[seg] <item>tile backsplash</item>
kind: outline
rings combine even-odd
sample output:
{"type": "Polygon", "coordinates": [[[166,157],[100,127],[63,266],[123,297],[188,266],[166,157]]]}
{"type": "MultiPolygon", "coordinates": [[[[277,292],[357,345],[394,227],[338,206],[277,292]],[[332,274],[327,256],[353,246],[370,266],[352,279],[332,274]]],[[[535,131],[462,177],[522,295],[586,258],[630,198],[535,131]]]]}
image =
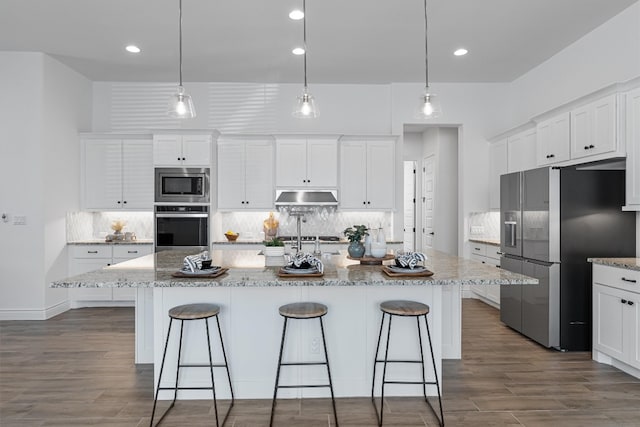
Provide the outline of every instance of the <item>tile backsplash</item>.
{"type": "MultiPolygon", "coordinates": [[[[319,214],[310,214],[305,216],[302,225],[302,235],[332,235],[341,236],[344,229],[355,224],[365,224],[372,228],[384,227],[386,235],[390,238],[393,234],[392,226],[394,214],[386,212],[330,212],[326,211],[319,214]]],[[[240,240],[263,240],[263,221],[268,218],[270,212],[228,212],[215,214],[212,220],[213,226],[213,240],[224,240],[224,231],[231,230],[240,233],[240,240]]],[[[279,223],[278,235],[296,235],[296,218],[283,213],[275,212],[275,216],[279,223]]]]}
{"type": "Polygon", "coordinates": [[[469,214],[468,225],[468,238],[475,238],[499,239],[500,235],[500,230],[499,226],[500,218],[500,212],[473,212],[469,214]]]}
{"type": "Polygon", "coordinates": [[[153,212],[68,212],[66,216],[66,221],[67,241],[76,241],[100,239],[104,239],[107,234],[112,234],[111,223],[116,220],[123,220],[126,224],[122,232],[132,232],[136,233],[137,238],[142,240],[153,239],[154,235],[153,226],[153,212]]]}

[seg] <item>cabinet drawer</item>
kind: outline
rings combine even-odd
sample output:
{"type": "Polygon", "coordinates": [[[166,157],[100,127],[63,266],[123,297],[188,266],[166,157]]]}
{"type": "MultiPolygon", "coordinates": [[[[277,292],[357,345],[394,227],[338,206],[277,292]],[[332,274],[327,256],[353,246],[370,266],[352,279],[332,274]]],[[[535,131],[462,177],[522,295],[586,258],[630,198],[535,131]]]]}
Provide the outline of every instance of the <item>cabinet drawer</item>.
{"type": "Polygon", "coordinates": [[[70,248],[70,258],[112,258],[112,247],[105,245],[72,245],[70,248]]]}
{"type": "Polygon", "coordinates": [[[113,257],[118,258],[131,259],[139,257],[153,253],[153,245],[118,245],[113,247],[113,257]]]}
{"type": "Polygon", "coordinates": [[[471,254],[479,255],[481,256],[485,256],[486,254],[486,245],[479,243],[474,242],[470,242],[470,250],[471,254]]]}
{"type": "Polygon", "coordinates": [[[606,266],[596,264],[593,267],[593,282],[629,291],[631,292],[640,293],[640,271],[631,270],[622,268],[606,266]]]}
{"type": "Polygon", "coordinates": [[[498,261],[498,265],[501,256],[500,253],[500,248],[499,246],[489,245],[485,245],[485,249],[486,253],[485,256],[494,260],[498,261]]]}

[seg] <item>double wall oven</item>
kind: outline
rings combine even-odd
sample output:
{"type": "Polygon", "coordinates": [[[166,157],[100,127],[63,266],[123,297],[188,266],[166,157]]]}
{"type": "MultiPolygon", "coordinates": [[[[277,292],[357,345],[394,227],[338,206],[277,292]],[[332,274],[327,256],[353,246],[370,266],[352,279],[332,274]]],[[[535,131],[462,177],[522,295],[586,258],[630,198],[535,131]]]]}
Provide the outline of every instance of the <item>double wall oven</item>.
{"type": "Polygon", "coordinates": [[[155,250],[184,249],[196,251],[209,249],[210,218],[209,209],[209,168],[155,168],[155,207],[154,212],[155,234],[155,250]]]}

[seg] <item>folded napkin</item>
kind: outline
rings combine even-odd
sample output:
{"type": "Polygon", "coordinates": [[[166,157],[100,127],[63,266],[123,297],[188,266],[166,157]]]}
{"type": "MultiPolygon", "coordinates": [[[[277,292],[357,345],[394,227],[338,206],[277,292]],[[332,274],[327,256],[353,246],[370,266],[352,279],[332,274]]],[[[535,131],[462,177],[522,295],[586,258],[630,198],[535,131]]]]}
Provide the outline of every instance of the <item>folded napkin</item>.
{"type": "Polygon", "coordinates": [[[406,268],[412,269],[416,267],[420,262],[426,261],[427,257],[423,253],[417,252],[406,252],[396,256],[396,264],[401,267],[406,268]]]}
{"type": "Polygon", "coordinates": [[[319,273],[323,273],[323,264],[321,260],[309,253],[304,253],[300,252],[295,255],[291,257],[287,265],[289,267],[298,268],[302,268],[305,264],[305,263],[317,269],[319,273]]]}
{"type": "Polygon", "coordinates": [[[190,255],[184,258],[183,265],[183,271],[187,271],[194,272],[202,268],[202,262],[211,259],[208,251],[204,251],[200,253],[195,255],[190,255]]]}

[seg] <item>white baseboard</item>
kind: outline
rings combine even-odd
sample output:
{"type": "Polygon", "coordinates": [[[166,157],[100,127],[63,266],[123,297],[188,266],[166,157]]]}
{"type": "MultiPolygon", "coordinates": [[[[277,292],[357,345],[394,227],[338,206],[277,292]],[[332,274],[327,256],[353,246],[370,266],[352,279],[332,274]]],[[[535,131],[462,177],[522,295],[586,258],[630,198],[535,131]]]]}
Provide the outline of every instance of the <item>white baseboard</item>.
{"type": "Polygon", "coordinates": [[[83,308],[96,307],[135,307],[135,301],[80,301],[72,300],[70,304],[71,309],[83,308]]]}
{"type": "Polygon", "coordinates": [[[11,309],[0,309],[0,320],[46,320],[70,309],[69,301],[64,301],[54,305],[45,309],[17,310],[11,309]]]}

